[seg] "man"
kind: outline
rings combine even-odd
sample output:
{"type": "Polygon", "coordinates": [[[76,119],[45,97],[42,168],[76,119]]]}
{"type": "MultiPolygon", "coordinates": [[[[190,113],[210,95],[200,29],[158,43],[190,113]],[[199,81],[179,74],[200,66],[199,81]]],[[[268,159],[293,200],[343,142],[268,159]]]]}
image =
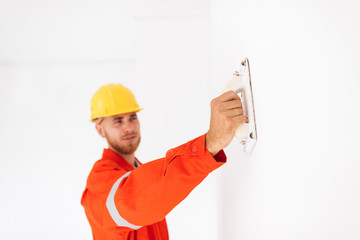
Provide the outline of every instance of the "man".
{"type": "Polygon", "coordinates": [[[248,120],[243,114],[242,106],[239,96],[232,91],[227,92],[211,101],[211,112],[210,127],[207,133],[178,147],[168,150],[165,157],[142,165],[135,157],[135,152],[140,142],[140,125],[137,116],[137,112],[142,110],[137,103],[133,94],[129,89],[120,84],[110,84],[100,88],[94,95],[91,102],[91,120],[95,122],[95,126],[99,135],[107,140],[108,149],[104,149],[102,159],[95,163],[89,175],[81,201],[92,230],[93,238],[99,240],[121,239],[168,240],[168,234],[165,216],[178,204],[211,172],[226,162],[226,157],[222,149],[230,143],[238,126],[248,120]]]}

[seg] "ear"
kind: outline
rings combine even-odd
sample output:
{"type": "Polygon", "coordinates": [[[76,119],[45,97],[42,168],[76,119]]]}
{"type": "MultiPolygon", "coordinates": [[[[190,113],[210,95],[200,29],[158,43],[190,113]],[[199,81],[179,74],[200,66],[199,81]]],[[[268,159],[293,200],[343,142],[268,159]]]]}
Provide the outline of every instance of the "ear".
{"type": "Polygon", "coordinates": [[[102,125],[98,123],[97,124],[96,122],[95,127],[98,133],[101,137],[105,138],[105,133],[102,125]]]}

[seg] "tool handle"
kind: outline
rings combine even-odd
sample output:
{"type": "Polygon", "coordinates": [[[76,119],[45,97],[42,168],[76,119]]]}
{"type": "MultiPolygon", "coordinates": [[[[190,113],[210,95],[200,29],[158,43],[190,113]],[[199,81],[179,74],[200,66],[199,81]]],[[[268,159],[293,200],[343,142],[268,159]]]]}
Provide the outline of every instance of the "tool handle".
{"type": "Polygon", "coordinates": [[[235,93],[239,95],[241,99],[242,105],[243,113],[247,118],[248,116],[248,104],[246,95],[246,91],[244,86],[242,86],[235,90],[235,93]],[[240,96],[239,94],[240,92],[240,96]]]}

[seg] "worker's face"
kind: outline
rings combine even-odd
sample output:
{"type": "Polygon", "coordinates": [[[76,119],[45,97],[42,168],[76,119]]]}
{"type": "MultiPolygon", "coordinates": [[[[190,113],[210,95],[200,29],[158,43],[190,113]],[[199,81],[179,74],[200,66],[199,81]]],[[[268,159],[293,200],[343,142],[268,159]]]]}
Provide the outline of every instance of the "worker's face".
{"type": "Polygon", "coordinates": [[[135,112],[131,113],[121,114],[109,117],[104,117],[100,124],[98,123],[96,124],[96,128],[99,134],[106,139],[109,145],[109,148],[121,154],[131,154],[135,152],[140,142],[140,126],[139,121],[135,112]]]}

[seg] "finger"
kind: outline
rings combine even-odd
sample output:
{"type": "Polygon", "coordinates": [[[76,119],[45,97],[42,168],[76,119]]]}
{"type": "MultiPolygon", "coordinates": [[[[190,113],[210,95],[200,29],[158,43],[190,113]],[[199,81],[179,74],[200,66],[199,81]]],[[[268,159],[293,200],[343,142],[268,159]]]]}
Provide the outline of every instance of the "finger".
{"type": "Polygon", "coordinates": [[[234,108],[236,109],[227,110],[225,113],[226,116],[232,118],[240,116],[244,115],[243,114],[243,109],[239,108],[234,108]]]}
{"type": "Polygon", "coordinates": [[[242,108],[242,103],[240,99],[238,100],[234,100],[228,101],[223,103],[223,108],[227,110],[239,108],[242,108]]]}
{"type": "Polygon", "coordinates": [[[244,123],[248,123],[248,119],[247,117],[243,115],[238,115],[240,116],[233,117],[233,120],[239,125],[244,123]]]}
{"type": "Polygon", "coordinates": [[[231,90],[231,91],[226,92],[219,96],[218,99],[220,101],[225,102],[233,100],[239,100],[240,98],[235,92],[231,90]]]}

